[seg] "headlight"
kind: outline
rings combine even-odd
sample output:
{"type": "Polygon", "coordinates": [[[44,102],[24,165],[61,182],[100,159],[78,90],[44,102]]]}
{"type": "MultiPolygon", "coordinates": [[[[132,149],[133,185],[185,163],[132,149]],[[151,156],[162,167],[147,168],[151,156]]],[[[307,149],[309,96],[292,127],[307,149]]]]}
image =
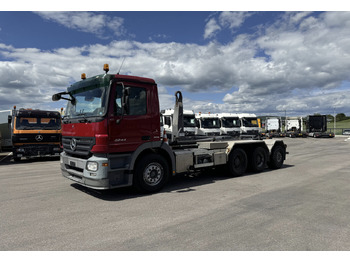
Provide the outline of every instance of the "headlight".
{"type": "Polygon", "coordinates": [[[98,169],[98,164],[99,163],[95,162],[88,161],[86,167],[87,170],[89,171],[96,172],[98,169]]]}

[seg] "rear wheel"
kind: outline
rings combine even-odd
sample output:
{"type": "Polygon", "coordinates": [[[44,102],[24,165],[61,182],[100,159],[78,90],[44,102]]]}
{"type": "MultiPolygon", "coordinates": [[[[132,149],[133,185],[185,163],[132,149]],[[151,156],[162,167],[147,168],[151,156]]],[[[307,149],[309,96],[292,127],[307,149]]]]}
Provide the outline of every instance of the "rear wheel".
{"type": "Polygon", "coordinates": [[[247,168],[247,156],[244,150],[240,148],[235,148],[231,153],[229,158],[228,165],[230,173],[233,176],[240,176],[244,174],[247,168]]]}
{"type": "Polygon", "coordinates": [[[270,155],[269,167],[273,169],[278,169],[282,167],[283,166],[285,151],[283,147],[279,145],[276,145],[272,150],[271,157],[270,155]]]}
{"type": "Polygon", "coordinates": [[[262,147],[256,147],[258,148],[254,149],[251,160],[252,166],[252,170],[256,172],[260,172],[264,170],[266,166],[267,162],[267,155],[266,150],[262,147]]]}
{"type": "Polygon", "coordinates": [[[144,193],[151,193],[159,191],[166,183],[169,177],[169,170],[168,165],[166,161],[162,156],[155,154],[146,155],[138,162],[134,172],[133,183],[136,189],[144,193]]]}

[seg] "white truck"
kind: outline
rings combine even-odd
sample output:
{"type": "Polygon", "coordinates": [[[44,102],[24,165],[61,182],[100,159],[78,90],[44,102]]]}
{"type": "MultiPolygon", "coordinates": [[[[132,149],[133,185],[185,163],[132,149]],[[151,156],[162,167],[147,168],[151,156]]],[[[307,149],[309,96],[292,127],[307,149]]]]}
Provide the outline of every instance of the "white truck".
{"type": "Polygon", "coordinates": [[[1,136],[0,145],[0,150],[3,149],[11,149],[12,147],[11,132],[11,128],[8,122],[8,116],[12,114],[12,110],[2,110],[4,111],[0,111],[0,132],[1,136]]]}
{"type": "Polygon", "coordinates": [[[308,136],[306,132],[304,132],[303,127],[303,118],[301,117],[287,117],[285,121],[285,132],[287,137],[295,138],[298,137],[304,137],[304,138],[308,136]]]}
{"type": "Polygon", "coordinates": [[[241,124],[241,138],[244,139],[246,138],[251,139],[260,139],[260,134],[261,130],[259,126],[257,116],[254,114],[249,114],[246,113],[242,114],[238,114],[241,124]]]}
{"type": "Polygon", "coordinates": [[[219,116],[221,126],[220,129],[220,135],[226,135],[234,137],[239,137],[241,132],[241,122],[238,114],[230,113],[221,113],[217,115],[219,116]]]}
{"type": "MultiPolygon", "coordinates": [[[[186,136],[193,136],[195,135],[196,127],[196,121],[195,114],[193,110],[183,110],[184,134],[186,136]]],[[[168,138],[170,139],[173,133],[173,119],[174,109],[167,109],[161,111],[161,115],[163,123],[163,127],[165,131],[168,138]]]]}
{"type": "Polygon", "coordinates": [[[197,125],[196,129],[195,134],[201,136],[220,136],[221,131],[220,129],[221,125],[220,124],[220,120],[217,114],[211,114],[209,113],[205,114],[199,113],[195,115],[197,121],[197,125]]]}
{"type": "Polygon", "coordinates": [[[283,137],[284,135],[284,133],[282,133],[282,119],[277,117],[267,117],[266,119],[265,128],[266,132],[266,136],[270,138],[275,137],[283,137]]]}

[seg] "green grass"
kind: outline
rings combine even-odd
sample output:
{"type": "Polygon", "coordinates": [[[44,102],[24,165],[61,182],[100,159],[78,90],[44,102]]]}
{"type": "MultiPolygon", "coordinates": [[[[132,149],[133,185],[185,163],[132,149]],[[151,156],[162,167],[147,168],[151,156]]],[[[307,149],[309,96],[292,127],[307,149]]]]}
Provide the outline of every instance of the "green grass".
{"type": "MultiPolygon", "coordinates": [[[[337,122],[339,121],[336,121],[336,128],[349,128],[350,130],[350,119],[346,120],[337,122]]],[[[327,125],[329,128],[333,128],[334,126],[334,122],[330,122],[328,123],[327,124],[327,125]]]]}
{"type": "MultiPolygon", "coordinates": [[[[337,135],[341,135],[342,133],[342,129],[350,129],[350,119],[346,119],[348,120],[338,121],[336,121],[336,130],[335,134],[337,135]]],[[[331,122],[327,123],[327,125],[328,129],[332,129],[332,132],[334,132],[334,122],[331,122]]]]}

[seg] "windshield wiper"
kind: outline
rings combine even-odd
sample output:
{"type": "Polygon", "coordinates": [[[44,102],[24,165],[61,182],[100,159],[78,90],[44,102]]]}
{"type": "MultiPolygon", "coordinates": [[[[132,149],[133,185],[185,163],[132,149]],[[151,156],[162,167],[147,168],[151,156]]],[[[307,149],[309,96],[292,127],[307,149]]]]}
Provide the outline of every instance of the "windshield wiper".
{"type": "Polygon", "coordinates": [[[81,116],[84,118],[82,119],[77,120],[81,123],[83,123],[90,122],[88,123],[92,122],[86,118],[86,114],[88,113],[82,113],[84,112],[76,114],[76,116],[81,116]]]}

